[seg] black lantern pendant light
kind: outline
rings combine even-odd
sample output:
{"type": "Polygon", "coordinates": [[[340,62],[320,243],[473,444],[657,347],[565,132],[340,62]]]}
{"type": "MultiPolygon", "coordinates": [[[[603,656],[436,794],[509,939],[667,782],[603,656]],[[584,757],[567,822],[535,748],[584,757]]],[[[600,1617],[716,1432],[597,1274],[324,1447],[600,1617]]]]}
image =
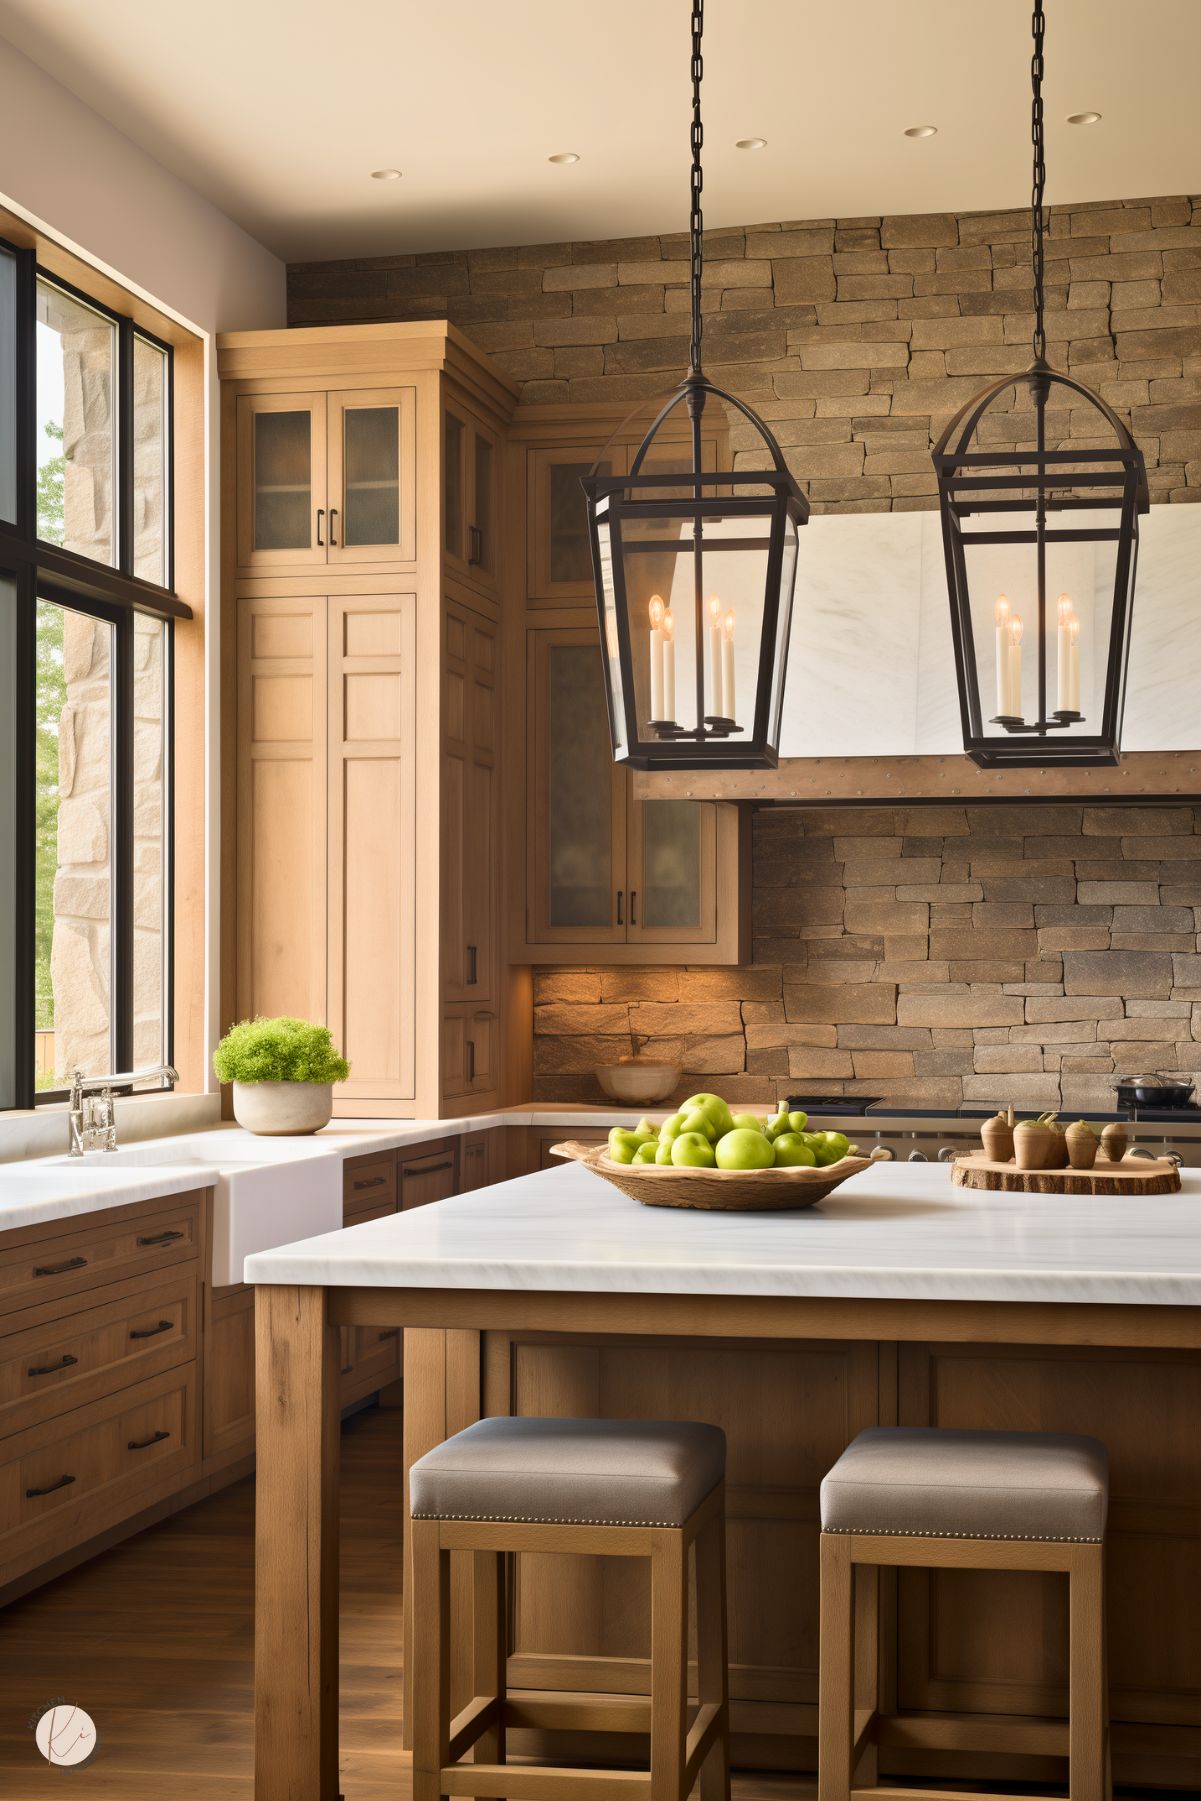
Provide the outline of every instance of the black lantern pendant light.
{"type": "Polygon", "coordinates": [[[601,463],[584,479],[614,759],[641,768],[750,768],[776,766],[799,532],[810,510],[771,432],[745,404],[707,381],[701,370],[702,219],[701,110],[703,0],[692,0],[691,330],[690,365],[684,380],[657,415],[625,475],[600,474],[601,463]],[[710,396],[730,406],[758,431],[770,459],[770,468],[716,472],[703,469],[702,416],[710,396]],[[683,406],[689,422],[687,466],[652,449],[664,423],[683,406]]]}
{"type": "Polygon", "coordinates": [[[1094,392],[1047,364],[1044,310],[1043,4],[1036,0],[1033,16],[1032,141],[1033,362],[1022,376],[1005,376],[969,402],[950,423],[934,448],[965,750],[980,765],[1017,767],[1118,763],[1138,544],[1138,517],[1149,505],[1144,459],[1127,428],[1094,392]],[[1071,412],[1071,434],[1083,442],[1048,449],[1048,437],[1068,437],[1068,411],[1055,415],[1056,402],[1071,412]],[[996,700],[985,726],[983,697],[996,700]],[[1024,440],[1035,448],[996,448],[1024,440]],[[1049,683],[1054,649],[1054,694],[1049,683]]]}

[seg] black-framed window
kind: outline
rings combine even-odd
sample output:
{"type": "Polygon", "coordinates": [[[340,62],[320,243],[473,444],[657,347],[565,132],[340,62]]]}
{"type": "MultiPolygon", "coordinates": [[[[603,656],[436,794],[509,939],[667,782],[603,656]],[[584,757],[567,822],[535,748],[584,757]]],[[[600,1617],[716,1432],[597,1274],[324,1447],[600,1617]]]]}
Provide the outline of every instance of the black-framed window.
{"type": "Polygon", "coordinates": [[[191,616],[172,591],[172,355],[170,347],[127,317],[37,266],[33,252],[0,243],[0,1110],[62,1097],[75,1068],[92,1077],[151,1068],[171,1062],[171,905],[172,673],[174,621],[191,616]]]}

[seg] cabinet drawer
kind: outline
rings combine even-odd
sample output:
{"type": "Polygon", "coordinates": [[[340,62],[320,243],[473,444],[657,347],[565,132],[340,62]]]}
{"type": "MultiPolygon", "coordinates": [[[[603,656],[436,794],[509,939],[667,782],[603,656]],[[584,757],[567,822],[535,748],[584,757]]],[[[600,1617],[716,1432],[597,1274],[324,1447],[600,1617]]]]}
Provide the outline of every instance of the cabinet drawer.
{"type": "Polygon", "coordinates": [[[0,1339],[0,1438],[196,1358],[199,1281],[193,1269],[185,1265],[168,1279],[147,1278],[123,1290],[119,1297],[0,1339]]]}
{"type": "Polygon", "coordinates": [[[383,1157],[355,1159],[347,1162],[344,1168],[344,1216],[358,1218],[367,1212],[372,1218],[395,1210],[397,1190],[396,1155],[394,1151],[383,1157]]]}
{"type": "Polygon", "coordinates": [[[400,1375],[400,1329],[395,1327],[368,1326],[354,1328],[356,1336],[354,1355],[355,1382],[370,1379],[382,1384],[395,1380],[400,1375]]]}
{"type": "Polygon", "coordinates": [[[105,1225],[79,1220],[77,1229],[0,1252],[0,1317],[63,1296],[70,1296],[196,1257],[199,1249],[201,1193],[193,1192],[179,1196],[154,1213],[105,1225]]]}
{"type": "Polygon", "coordinates": [[[5,1569],[21,1542],[52,1538],[52,1554],[105,1528],[112,1520],[134,1512],[184,1481],[197,1463],[195,1366],[193,1362],[8,1438],[0,1446],[0,1569],[5,1569]]]}

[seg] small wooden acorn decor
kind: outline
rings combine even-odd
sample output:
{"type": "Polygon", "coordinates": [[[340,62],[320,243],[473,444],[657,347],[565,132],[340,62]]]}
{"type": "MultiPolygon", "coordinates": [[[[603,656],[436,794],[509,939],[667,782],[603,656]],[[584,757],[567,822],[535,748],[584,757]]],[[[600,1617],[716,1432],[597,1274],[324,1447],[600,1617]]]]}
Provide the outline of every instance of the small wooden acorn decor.
{"type": "Polygon", "coordinates": [[[1129,1134],[1126,1125],[1113,1121],[1102,1129],[1100,1141],[1101,1157],[1115,1163],[1120,1162],[1125,1155],[1129,1144],[1129,1134]]]}
{"type": "Polygon", "coordinates": [[[1011,1108],[1008,1117],[1000,1112],[985,1121],[981,1128],[981,1139],[985,1155],[993,1162],[1008,1162],[1014,1156],[1014,1134],[1011,1108]]]}
{"type": "Polygon", "coordinates": [[[1064,1136],[1070,1165],[1073,1170],[1089,1170],[1093,1168],[1098,1154],[1099,1144],[1095,1130],[1082,1118],[1066,1129],[1064,1136]]]}

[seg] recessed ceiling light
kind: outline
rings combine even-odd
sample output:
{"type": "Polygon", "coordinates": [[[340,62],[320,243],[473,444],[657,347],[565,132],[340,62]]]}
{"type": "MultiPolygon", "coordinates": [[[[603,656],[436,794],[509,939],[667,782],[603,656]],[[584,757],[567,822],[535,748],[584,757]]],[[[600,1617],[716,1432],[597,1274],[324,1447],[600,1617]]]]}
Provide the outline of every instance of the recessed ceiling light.
{"type": "Polygon", "coordinates": [[[736,147],[741,150],[757,151],[766,147],[767,139],[760,137],[750,137],[736,141],[736,147]]]}
{"type": "Polygon", "coordinates": [[[931,125],[922,125],[904,129],[904,136],[913,139],[925,139],[937,135],[938,128],[931,125]]]}
{"type": "Polygon", "coordinates": [[[1085,111],[1068,115],[1067,122],[1074,125],[1092,125],[1100,122],[1102,115],[1096,111],[1085,111]]]}
{"type": "Polygon", "coordinates": [[[562,152],[549,155],[548,160],[551,164],[568,165],[577,163],[581,160],[579,154],[574,152],[562,152]]]}
{"type": "Polygon", "coordinates": [[[394,181],[400,179],[403,171],[395,168],[382,168],[371,171],[371,178],[378,181],[394,181]]]}

